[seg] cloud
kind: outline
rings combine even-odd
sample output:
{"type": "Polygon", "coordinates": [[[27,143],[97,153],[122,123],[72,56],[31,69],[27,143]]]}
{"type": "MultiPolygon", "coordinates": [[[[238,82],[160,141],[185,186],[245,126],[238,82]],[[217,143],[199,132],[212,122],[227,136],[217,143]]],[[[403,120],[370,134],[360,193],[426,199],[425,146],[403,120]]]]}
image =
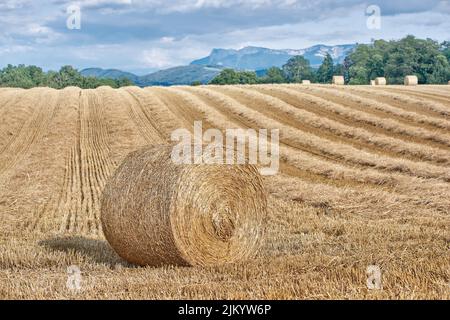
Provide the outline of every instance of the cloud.
{"type": "Polygon", "coordinates": [[[46,69],[56,69],[63,64],[71,64],[79,68],[95,66],[116,68],[143,73],[162,68],[185,64],[206,55],[215,47],[238,48],[248,45],[298,49],[317,44],[367,43],[373,38],[397,39],[410,33],[423,38],[429,37],[438,40],[449,40],[450,1],[434,0],[425,1],[363,0],[185,0],[55,0],[47,1],[15,0],[5,0],[0,2],[0,56],[3,63],[27,63],[40,65],[46,69]],[[68,5],[79,2],[82,12],[81,30],[67,30],[66,23],[68,5]],[[366,9],[369,3],[380,6],[382,26],[380,30],[369,30],[366,26],[366,9]]]}
{"type": "Polygon", "coordinates": [[[133,0],[74,0],[54,0],[52,4],[67,6],[71,5],[76,4],[83,8],[102,8],[110,6],[116,6],[131,5],[133,2],[133,0]]]}
{"type": "Polygon", "coordinates": [[[165,44],[172,43],[176,40],[175,39],[174,37],[162,37],[160,40],[160,42],[165,44]]]}
{"type": "Polygon", "coordinates": [[[299,2],[298,0],[196,0],[194,1],[175,1],[175,3],[167,5],[160,11],[165,12],[173,12],[171,11],[185,12],[194,11],[209,8],[219,9],[220,8],[243,7],[254,10],[270,6],[280,7],[290,6],[295,4],[299,2]]]}
{"type": "Polygon", "coordinates": [[[0,10],[4,11],[9,10],[13,10],[22,8],[30,3],[30,0],[7,0],[0,3],[0,10]]]}
{"type": "Polygon", "coordinates": [[[34,48],[30,46],[14,45],[10,46],[0,47],[0,55],[8,54],[12,54],[23,53],[29,52],[34,50],[34,48]]]}
{"type": "Polygon", "coordinates": [[[143,62],[144,66],[152,69],[156,68],[157,69],[165,68],[173,66],[173,60],[171,56],[173,53],[169,50],[158,48],[151,49],[142,51],[141,60],[143,62]]]}
{"type": "Polygon", "coordinates": [[[209,48],[205,47],[195,39],[184,38],[179,40],[171,39],[170,41],[156,42],[147,44],[147,48],[142,53],[139,60],[143,66],[151,70],[158,69],[162,69],[187,64],[191,61],[196,59],[200,56],[205,55],[209,52],[209,48]]]}

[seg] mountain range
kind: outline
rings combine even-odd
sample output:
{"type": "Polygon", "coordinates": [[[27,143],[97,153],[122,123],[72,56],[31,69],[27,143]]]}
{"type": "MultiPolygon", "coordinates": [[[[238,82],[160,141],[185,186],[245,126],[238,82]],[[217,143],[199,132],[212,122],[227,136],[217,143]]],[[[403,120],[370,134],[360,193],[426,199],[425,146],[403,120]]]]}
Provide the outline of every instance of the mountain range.
{"type": "Polygon", "coordinates": [[[93,76],[91,77],[117,79],[124,78],[128,79],[136,85],[142,87],[154,85],[162,86],[179,85],[185,85],[192,84],[195,80],[205,84],[212,80],[217,75],[218,75],[223,68],[222,67],[191,65],[187,66],[180,66],[162,70],[143,76],[139,76],[128,72],[124,72],[116,69],[89,68],[81,70],[81,74],[86,77],[93,76]]]}
{"type": "Polygon", "coordinates": [[[264,70],[274,66],[279,67],[283,66],[290,58],[297,55],[301,55],[310,61],[312,67],[315,68],[319,67],[328,52],[336,63],[342,63],[346,55],[350,53],[355,47],[355,44],[333,46],[321,45],[316,45],[309,48],[297,50],[293,49],[278,50],[251,46],[237,50],[231,49],[213,49],[211,53],[206,57],[193,61],[187,66],[180,66],[158,71],[147,75],[141,76],[115,69],[88,68],[81,71],[81,75],[113,79],[126,78],[130,80],[135,84],[139,86],[162,85],[166,86],[173,85],[183,85],[190,84],[195,81],[203,83],[207,83],[215,77],[224,68],[232,68],[238,70],[248,70],[257,71],[257,73],[264,74],[264,70]]]}
{"type": "Polygon", "coordinates": [[[227,49],[213,49],[210,55],[204,58],[191,62],[191,65],[216,65],[241,70],[254,70],[254,71],[267,69],[274,66],[279,67],[283,66],[292,56],[301,55],[310,61],[312,67],[319,67],[328,52],[336,63],[342,63],[345,57],[355,46],[353,43],[348,45],[329,46],[323,45],[318,45],[305,49],[296,50],[292,49],[278,50],[251,46],[243,48],[239,50],[227,49]]]}

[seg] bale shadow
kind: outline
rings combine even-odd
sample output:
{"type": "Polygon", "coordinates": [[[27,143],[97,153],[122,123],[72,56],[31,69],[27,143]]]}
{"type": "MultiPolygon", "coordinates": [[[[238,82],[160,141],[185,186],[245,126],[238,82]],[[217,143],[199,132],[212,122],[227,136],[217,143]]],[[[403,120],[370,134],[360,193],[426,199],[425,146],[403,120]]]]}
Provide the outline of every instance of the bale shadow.
{"type": "Polygon", "coordinates": [[[51,238],[39,241],[39,245],[49,250],[67,253],[78,253],[96,263],[108,265],[113,268],[122,267],[133,267],[120,257],[117,254],[105,240],[94,239],[82,236],[57,236],[51,238]]]}

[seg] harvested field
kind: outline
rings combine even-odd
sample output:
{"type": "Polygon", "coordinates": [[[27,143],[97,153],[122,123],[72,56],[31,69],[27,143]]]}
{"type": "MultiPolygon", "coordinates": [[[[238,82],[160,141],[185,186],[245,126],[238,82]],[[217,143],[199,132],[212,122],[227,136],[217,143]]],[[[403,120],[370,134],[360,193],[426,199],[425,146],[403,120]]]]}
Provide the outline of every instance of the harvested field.
{"type": "Polygon", "coordinates": [[[116,298],[121,299],[322,299],[339,298],[364,299],[450,299],[450,86],[335,86],[334,85],[286,85],[161,87],[81,90],[75,87],[58,90],[46,89],[0,89],[0,299],[116,298]],[[268,192],[268,229],[259,254],[249,262],[218,267],[139,267],[130,265],[117,256],[105,240],[100,223],[100,199],[107,180],[128,154],[144,146],[169,142],[172,130],[184,127],[192,131],[195,120],[203,120],[203,129],[252,128],[280,129],[280,172],[274,176],[264,176],[263,183],[268,192]],[[382,271],[382,290],[372,290],[367,287],[367,266],[377,265],[382,271]],[[77,265],[81,272],[81,289],[75,292],[67,288],[67,267],[77,265]]]}

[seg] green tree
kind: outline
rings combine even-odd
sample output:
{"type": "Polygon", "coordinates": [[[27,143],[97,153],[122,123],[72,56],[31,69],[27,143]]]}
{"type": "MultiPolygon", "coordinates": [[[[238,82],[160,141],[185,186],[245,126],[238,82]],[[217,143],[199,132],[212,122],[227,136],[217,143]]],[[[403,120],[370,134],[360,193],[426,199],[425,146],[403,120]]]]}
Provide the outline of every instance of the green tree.
{"type": "Polygon", "coordinates": [[[46,86],[59,89],[69,86],[76,86],[82,88],[95,88],[103,85],[110,86],[114,88],[125,86],[134,85],[130,80],[125,78],[121,79],[100,79],[92,77],[83,77],[77,70],[70,66],[65,66],[61,68],[59,72],[51,71],[44,73],[41,68],[34,66],[27,66],[21,65],[15,66],[9,65],[1,70],[0,71],[0,86],[7,87],[16,87],[28,89],[29,88],[41,86],[46,86]]]}
{"type": "Polygon", "coordinates": [[[450,75],[450,67],[449,58],[450,54],[449,43],[445,42],[441,44],[430,39],[418,39],[413,36],[408,36],[404,38],[396,41],[375,40],[371,45],[358,45],[354,51],[345,59],[344,66],[344,75],[346,75],[350,84],[368,84],[370,80],[376,77],[383,76],[387,78],[388,83],[393,84],[402,84],[406,75],[417,75],[420,83],[427,84],[438,83],[446,83],[450,75]]]}
{"type": "Polygon", "coordinates": [[[33,66],[31,67],[27,67],[23,65],[14,66],[9,65],[0,71],[0,82],[1,86],[16,87],[24,88],[26,89],[42,85],[44,80],[43,75],[42,69],[33,66]]]}
{"type": "Polygon", "coordinates": [[[358,85],[367,84],[369,78],[367,69],[363,66],[358,65],[354,65],[349,68],[349,73],[348,71],[349,77],[349,84],[354,85],[358,85]]]}
{"type": "Polygon", "coordinates": [[[239,82],[239,78],[238,74],[235,70],[231,69],[224,69],[213,79],[209,82],[212,84],[222,85],[229,84],[238,84],[239,82]]]}
{"type": "Polygon", "coordinates": [[[200,81],[193,81],[191,84],[191,86],[198,86],[202,85],[202,82],[200,81]]]}
{"type": "Polygon", "coordinates": [[[344,75],[345,71],[344,66],[343,64],[336,64],[333,69],[333,75],[344,75]]]}
{"type": "Polygon", "coordinates": [[[377,77],[383,77],[384,75],[384,68],[383,57],[380,53],[376,53],[376,54],[371,55],[368,59],[366,66],[368,77],[368,82],[370,82],[370,80],[374,79],[377,77]]]}
{"type": "Polygon", "coordinates": [[[368,45],[359,45],[352,54],[346,57],[345,66],[349,84],[368,84],[370,80],[370,76],[367,67],[366,63],[370,57],[371,51],[370,53],[371,47],[368,45]]]}
{"type": "Polygon", "coordinates": [[[327,53],[321,65],[317,71],[316,78],[317,76],[317,81],[320,83],[331,83],[333,75],[335,74],[333,59],[329,53],[327,53]]]}
{"type": "Polygon", "coordinates": [[[124,77],[124,78],[117,79],[116,82],[116,86],[117,88],[129,86],[133,86],[135,84],[129,79],[124,77]]]}
{"type": "Polygon", "coordinates": [[[238,72],[239,84],[256,84],[259,82],[257,77],[256,72],[252,71],[240,71],[242,72],[238,72]]]}
{"type": "Polygon", "coordinates": [[[313,72],[309,61],[302,56],[295,56],[288,60],[286,64],[282,67],[284,75],[289,82],[300,82],[303,80],[311,80],[313,77],[313,72]]]}
{"type": "Polygon", "coordinates": [[[280,68],[276,67],[272,67],[268,69],[267,72],[266,76],[262,79],[262,82],[267,83],[282,83],[286,82],[286,78],[284,76],[283,72],[280,68]]]}
{"type": "Polygon", "coordinates": [[[444,41],[441,45],[441,49],[442,53],[447,59],[450,64],[450,41],[444,41]]]}
{"type": "Polygon", "coordinates": [[[79,86],[83,84],[82,78],[83,78],[79,72],[71,66],[62,66],[55,79],[56,81],[56,87],[58,88],[62,88],[70,86],[79,86]]]}
{"type": "Polygon", "coordinates": [[[210,81],[210,84],[226,85],[237,84],[255,84],[259,82],[256,73],[252,71],[236,71],[232,69],[223,69],[214,79],[210,81]]]}

